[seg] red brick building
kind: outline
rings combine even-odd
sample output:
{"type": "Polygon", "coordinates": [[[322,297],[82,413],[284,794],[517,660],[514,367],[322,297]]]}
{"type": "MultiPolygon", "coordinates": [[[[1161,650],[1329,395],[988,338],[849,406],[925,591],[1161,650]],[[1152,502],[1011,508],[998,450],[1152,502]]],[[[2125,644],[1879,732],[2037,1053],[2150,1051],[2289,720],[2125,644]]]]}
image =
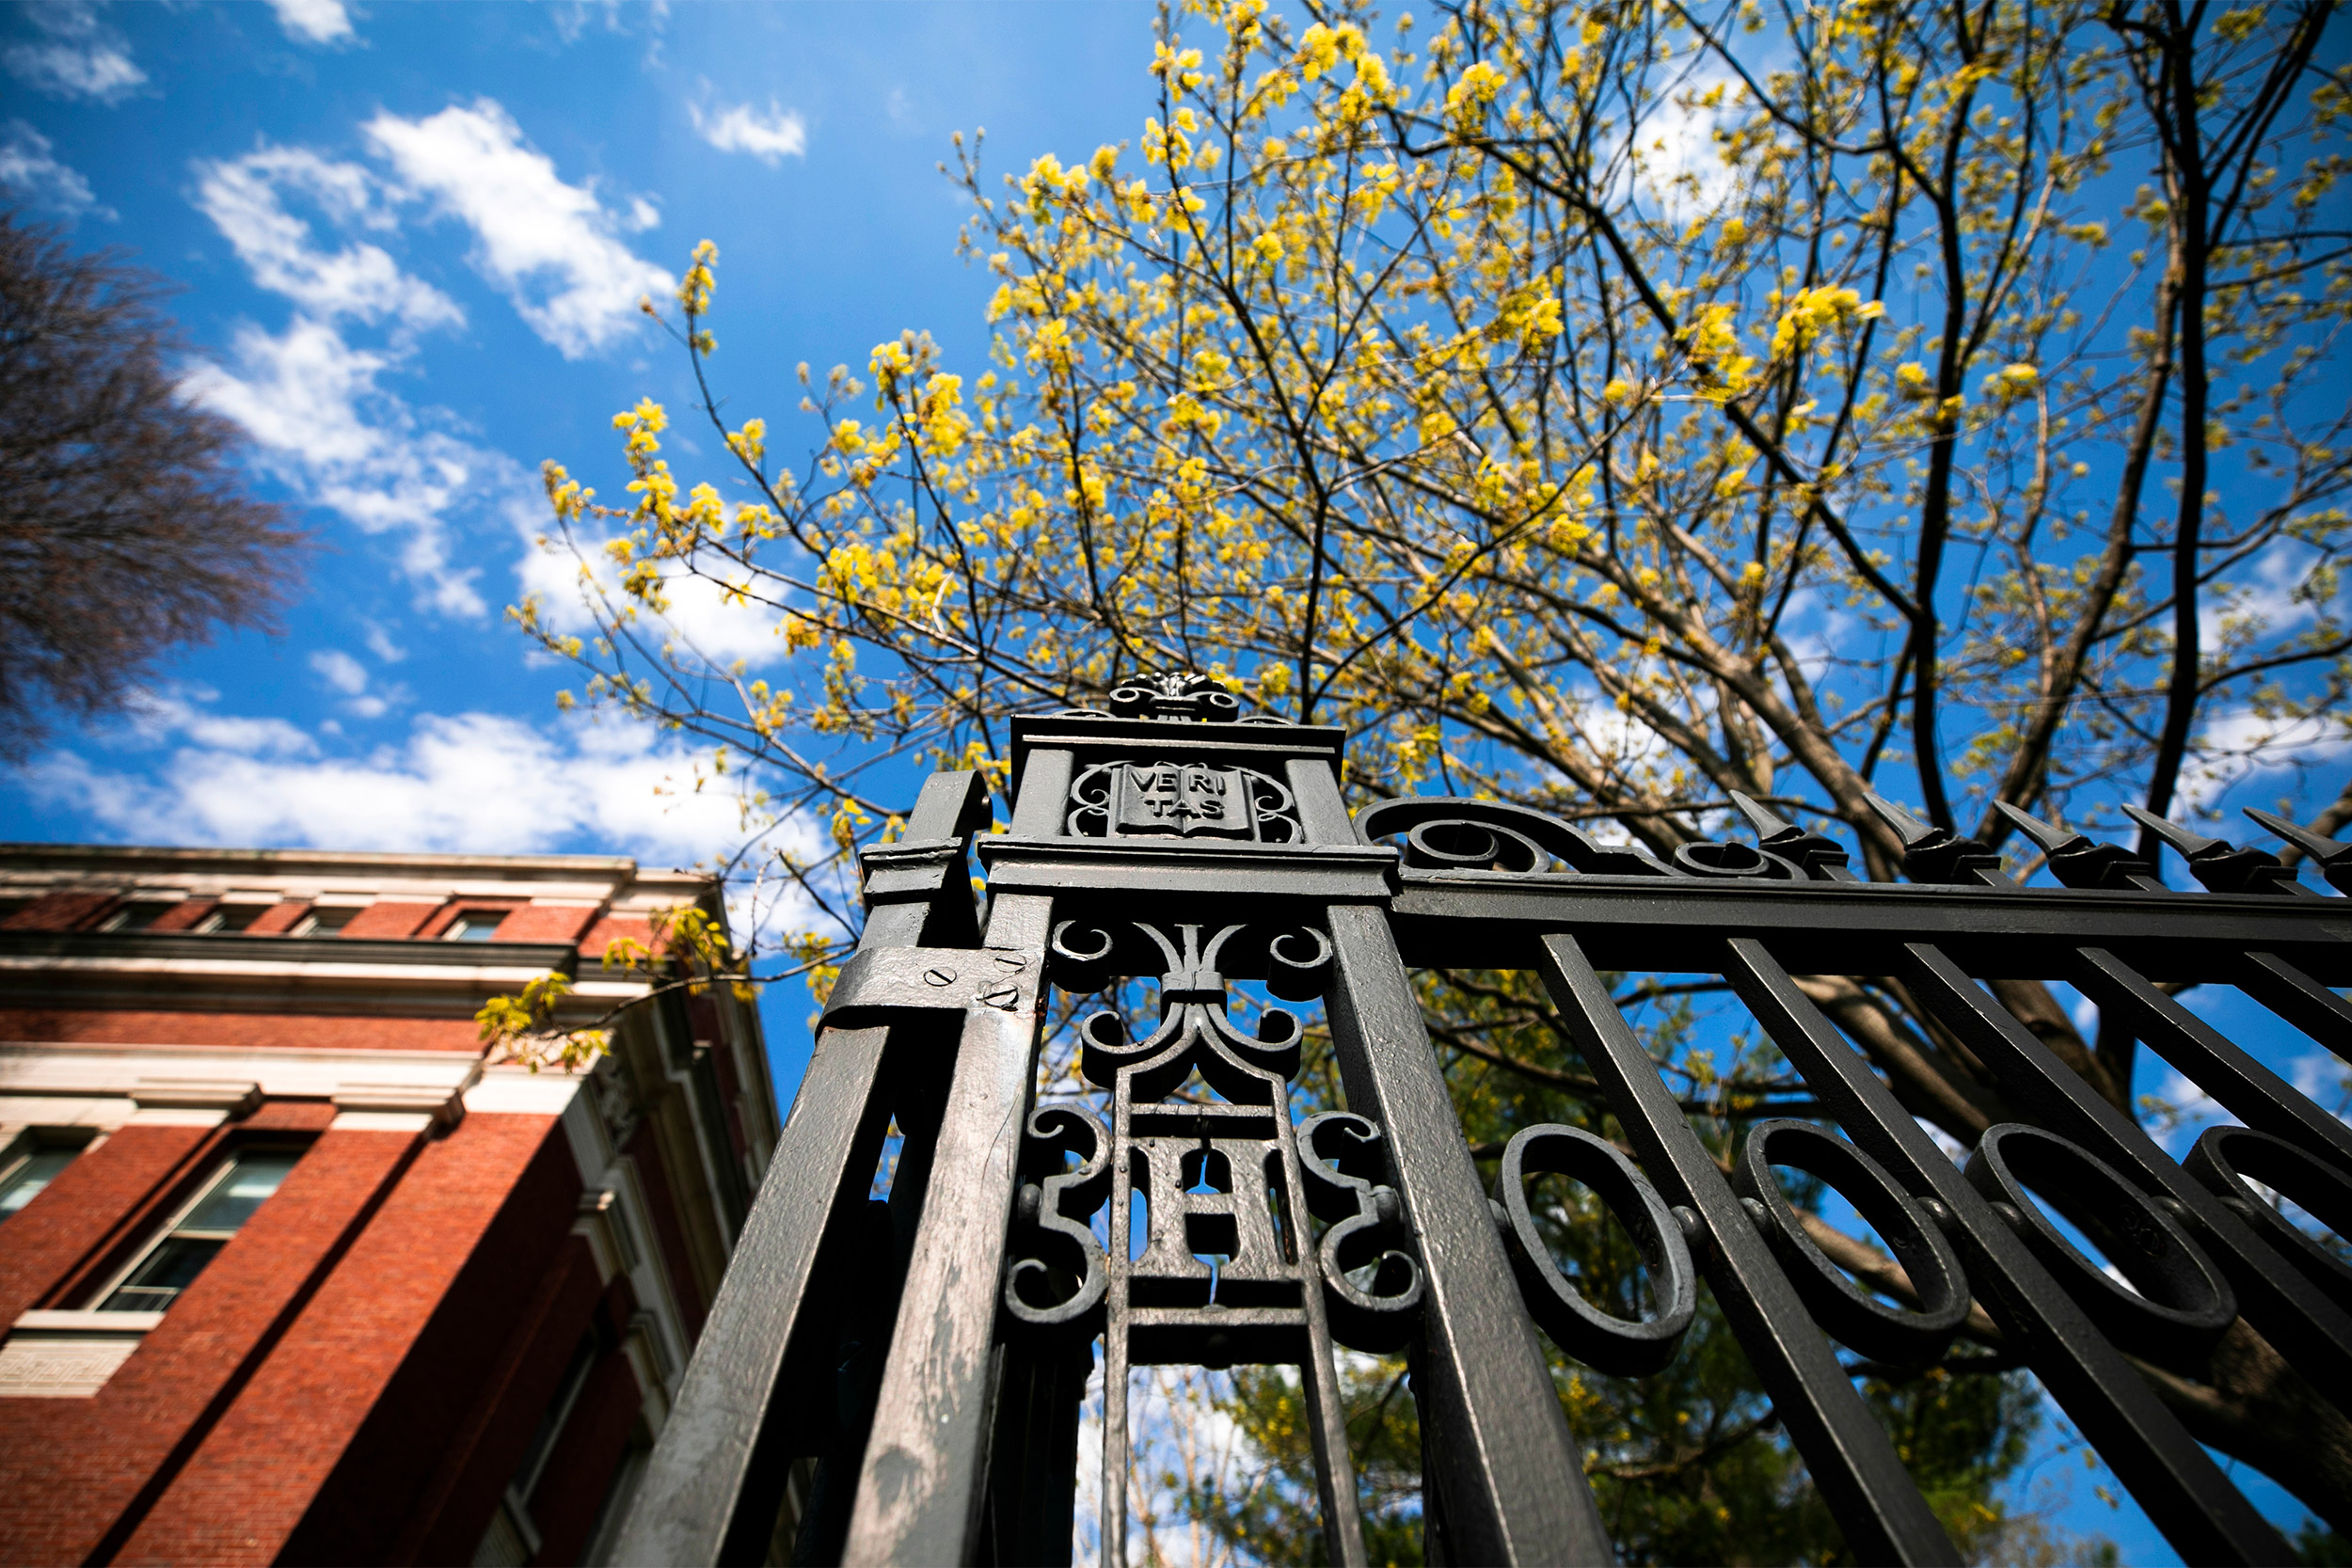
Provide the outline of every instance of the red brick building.
{"type": "Polygon", "coordinates": [[[726,995],[662,994],[633,1009],[593,1072],[531,1071],[486,1060],[470,1017],[483,1001],[551,968],[575,969],[591,1013],[647,988],[597,963],[610,938],[648,936],[653,912],[692,901],[719,913],[711,882],[606,857],[475,857],[0,846],[0,1562],[562,1562],[595,1561],[666,1411],[779,1130],[756,1013],[726,995]]]}

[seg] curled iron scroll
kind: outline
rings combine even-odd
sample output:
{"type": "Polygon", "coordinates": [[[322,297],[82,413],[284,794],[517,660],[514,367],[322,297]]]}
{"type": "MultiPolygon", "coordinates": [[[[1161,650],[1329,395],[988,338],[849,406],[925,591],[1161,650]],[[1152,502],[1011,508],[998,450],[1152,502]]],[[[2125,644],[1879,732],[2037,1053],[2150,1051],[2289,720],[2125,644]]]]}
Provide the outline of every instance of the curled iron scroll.
{"type": "Polygon", "coordinates": [[[1409,1338],[1423,1291],[1422,1273],[1414,1258],[1397,1245],[1406,1234],[1396,1193],[1385,1183],[1386,1163],[1378,1127],[1361,1117],[1334,1111],[1312,1117],[1298,1126],[1296,1141],[1309,1211],[1327,1224],[1317,1251],[1331,1337],[1353,1350],[1375,1354],[1396,1350],[1409,1338]],[[1361,1285],[1353,1277],[1370,1267],[1371,1278],[1361,1285]]]}
{"type": "Polygon", "coordinates": [[[1494,1192],[1504,1242],[1531,1315],[1563,1351],[1601,1371],[1621,1377],[1657,1372],[1671,1361],[1696,1308],[1696,1279],[1691,1255],[1677,1217],[1634,1164],[1612,1145],[1590,1132],[1557,1123],[1519,1131],[1505,1148],[1494,1192]],[[1566,1176],[1595,1192],[1633,1239],[1652,1285],[1658,1315],[1645,1320],[1623,1319],[1595,1307],[1559,1272],[1527,1202],[1525,1177],[1547,1172],[1566,1176]]]}
{"type": "Polygon", "coordinates": [[[2309,1281],[2348,1311],[2352,1311],[2352,1266],[2293,1224],[2249,1184],[2256,1180],[2294,1202],[2346,1241],[2352,1241],[2352,1177],[2284,1140],[2240,1126],[2215,1127],[2202,1133],[2183,1166],[2243,1219],[2309,1281]]]}
{"type": "Polygon", "coordinates": [[[1359,839],[1373,845],[1392,834],[1405,834],[1404,857],[1407,864],[1423,869],[1492,870],[1507,872],[1546,871],[1555,860],[1575,872],[1589,875],[1673,876],[1681,874],[1644,850],[1600,845],[1571,825],[1542,813],[1500,801],[1447,797],[1418,797],[1379,801],[1359,813],[1355,820],[1359,839]]]}
{"type": "Polygon", "coordinates": [[[2194,1369],[2238,1313],[2233,1291],[2205,1253],[2170,1216],[2106,1163],[2061,1136],[2026,1124],[2005,1122],[1984,1132],[1966,1165],[1966,1177],[2117,1346],[2165,1365],[2194,1369]],[[2052,1224],[2028,1186],[2106,1252],[2135,1287],[2128,1290],[2090,1259],[2052,1224]]]}
{"type": "Polygon", "coordinates": [[[1304,1027],[1294,1014],[1276,1007],[1260,1012],[1255,1037],[1245,1034],[1228,1018],[1226,985],[1231,978],[1263,978],[1276,997],[1302,1002],[1320,996],[1328,980],[1333,949],[1327,934],[1313,927],[1244,925],[1218,927],[1181,925],[1169,930],[1140,923],[1096,928],[1066,921],[1054,928],[1049,940],[1049,976],[1064,990],[1101,991],[1120,975],[1160,976],[1160,1022],[1145,1038],[1131,1038],[1121,1013],[1108,1008],[1087,1015],[1078,1024],[1081,1069],[1091,1082],[1110,1088],[1120,1069],[1157,1060],[1168,1082],[1152,1077],[1138,1082],[1137,1092],[1150,1099],[1173,1088],[1196,1064],[1218,1091],[1240,1099],[1258,1096],[1263,1086],[1220,1078],[1219,1055],[1288,1080],[1297,1071],[1304,1027]],[[1182,1041],[1214,1044],[1208,1053],[1172,1053],[1182,1041]]]}
{"type": "Polygon", "coordinates": [[[1004,1307],[1015,1323],[1034,1330],[1079,1327],[1091,1334],[1099,1325],[1108,1279],[1101,1244],[1089,1222],[1108,1197],[1111,1181],[1108,1135],[1092,1114],[1073,1106],[1049,1106],[1030,1116],[1021,1159],[1023,1180],[1016,1201],[1013,1242],[1003,1291],[1004,1307]]]}
{"type": "Polygon", "coordinates": [[[1796,864],[1775,853],[1736,841],[1706,841],[1680,846],[1673,853],[1672,863],[1677,868],[1700,878],[1805,881],[1808,875],[1796,864]]]}
{"type": "Polygon", "coordinates": [[[1960,1259],[1930,1217],[1874,1160],[1851,1144],[1807,1122],[1777,1118],[1755,1124],[1734,1175],[1735,1188],[1760,1210],[1766,1238],[1816,1322],[1839,1341],[1874,1359],[1899,1365],[1924,1365],[1940,1357],[1969,1311],[1970,1296],[1960,1259]],[[1810,1239],[1772,1171],[1778,1164],[1814,1174],[1839,1194],[1893,1248],[1920,1300],[1916,1310],[1891,1307],[1858,1288],[1810,1239]]]}

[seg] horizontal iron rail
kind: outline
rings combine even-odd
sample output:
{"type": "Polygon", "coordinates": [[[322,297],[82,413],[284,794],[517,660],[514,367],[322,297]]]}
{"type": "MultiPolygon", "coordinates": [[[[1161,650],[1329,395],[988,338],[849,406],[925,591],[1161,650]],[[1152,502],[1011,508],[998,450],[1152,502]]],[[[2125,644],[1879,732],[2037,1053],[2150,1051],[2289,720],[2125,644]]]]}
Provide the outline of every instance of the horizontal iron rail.
{"type": "Polygon", "coordinates": [[[2246,977],[2251,951],[2271,953],[2321,986],[2352,984],[2352,900],[2037,889],[2016,890],[1890,884],[1406,871],[1390,909],[1407,965],[1532,968],[1538,938],[1552,933],[1574,934],[1599,969],[1679,969],[1677,953],[1704,951],[1733,936],[1771,933],[1782,960],[1795,973],[1891,974],[1908,944],[1930,942],[1974,974],[2074,980],[2076,948],[2096,945],[2168,980],[2234,984],[2246,977]]]}

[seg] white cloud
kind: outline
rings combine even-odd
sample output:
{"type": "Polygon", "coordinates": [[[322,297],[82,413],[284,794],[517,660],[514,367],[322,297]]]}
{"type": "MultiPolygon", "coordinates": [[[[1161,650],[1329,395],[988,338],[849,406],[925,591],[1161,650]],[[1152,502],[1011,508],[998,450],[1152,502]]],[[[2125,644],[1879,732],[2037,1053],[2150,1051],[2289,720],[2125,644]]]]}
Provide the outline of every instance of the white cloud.
{"type": "Polygon", "coordinates": [[[117,215],[112,209],[97,205],[89,183],[79,172],[54,158],[51,141],[21,119],[11,119],[0,128],[0,187],[14,193],[25,205],[54,212],[70,221],[93,209],[101,216],[112,221],[117,215]]]}
{"type": "Polygon", "coordinates": [[[385,627],[371,622],[364,625],[364,639],[372,653],[380,660],[387,663],[397,663],[407,658],[407,650],[395,642],[385,627]]]}
{"type": "Polygon", "coordinates": [[[352,37],[354,31],[347,9],[341,0],[269,0],[280,25],[288,36],[301,41],[323,44],[337,42],[352,37]]]}
{"type": "Polygon", "coordinates": [[[309,660],[311,670],[329,685],[344,694],[343,710],[363,720],[380,719],[397,701],[405,703],[409,695],[405,687],[397,685],[380,691],[370,690],[371,676],[367,669],[350,655],[335,648],[314,652],[309,660]]]}
{"type": "Polygon", "coordinates": [[[707,118],[699,104],[689,104],[694,127],[707,144],[720,150],[747,152],[771,166],[778,166],[783,158],[803,156],[806,143],[806,126],[799,113],[780,109],[772,99],[765,115],[750,104],[739,104],[707,118]]]}
{"type": "MultiPolygon", "coordinates": [[[[663,588],[672,609],[660,640],[674,641],[721,667],[739,658],[755,670],[775,661],[786,653],[778,634],[781,610],[745,600],[731,601],[723,590],[710,579],[681,575],[668,578],[663,588]]],[[[603,537],[580,536],[583,555],[578,559],[560,549],[542,549],[534,541],[548,531],[548,514],[544,502],[514,508],[515,525],[529,546],[516,567],[518,593],[542,600],[549,625],[558,630],[587,636],[597,630],[581,600],[581,571],[616,604],[627,602],[619,590],[620,572],[602,550],[603,537]]],[[[763,591],[773,593],[779,585],[770,583],[763,591]]]]}
{"type": "Polygon", "coordinates": [[[1634,193],[1677,221],[1714,211],[1738,195],[1738,175],[1724,161],[1719,135],[1740,117],[1740,80],[1727,68],[1712,62],[1687,70],[1671,91],[1661,94],[1636,121],[1625,147],[1625,172],[1634,193]],[[1705,101],[1720,87],[1724,102],[1711,104],[1705,101]]]}
{"type": "Polygon", "coordinates": [[[2352,1073],[2342,1059],[2326,1053],[2310,1053],[2295,1058],[2290,1068],[2290,1076],[2296,1090],[2342,1120],[2352,1121],[2352,1073]]]}
{"type": "Polygon", "coordinates": [[[206,365],[189,378],[190,390],[216,410],[243,424],[264,449],[265,461],[313,502],[333,509],[369,534],[401,534],[400,566],[432,607],[447,614],[480,616],[487,610],[472,581],[479,571],[453,563],[453,518],[531,488],[513,461],[426,425],[403,401],[377,388],[376,379],[391,357],[352,347],[327,324],[300,316],[278,337],[248,325],[235,339],[235,371],[206,365]]]}
{"type": "Polygon", "coordinates": [[[333,687],[348,695],[358,695],[366,689],[369,678],[366,669],[355,657],[340,650],[326,649],[312,653],[309,661],[311,669],[333,687]]]}
{"type": "Polygon", "coordinates": [[[466,318],[457,305],[435,288],[404,273],[389,253],[373,244],[353,244],[332,253],[317,248],[311,225],[287,210],[285,196],[305,197],[336,222],[386,230],[396,224],[374,176],[357,164],[331,162],[303,148],[264,148],[236,160],[199,164],[197,204],[230,243],[260,286],[286,296],[323,321],[344,317],[373,322],[389,316],[417,329],[461,325],[466,318]]]}
{"type": "Polygon", "coordinates": [[[575,725],[551,734],[507,716],[480,713],[421,716],[403,743],[348,756],[323,755],[314,741],[280,721],[215,718],[183,702],[157,704],[151,737],[181,742],[151,778],[96,767],[72,751],[49,753],[28,770],[34,795],[85,812],[95,824],[141,841],[247,846],[312,846],[351,849],[524,853],[564,848],[629,852],[653,862],[684,865],[729,849],[748,836],[735,798],[720,789],[695,791],[691,759],[682,750],[658,747],[648,730],[575,725]]]}
{"type": "Polygon", "coordinates": [[[472,264],[505,293],[533,331],[573,359],[612,341],[632,323],[641,295],[668,290],[672,280],[660,268],[637,257],[612,233],[619,224],[588,188],[564,183],[550,158],[528,147],[513,118],[495,101],[485,99],[414,121],[383,113],[366,125],[366,134],[413,188],[431,197],[472,230],[477,240],[472,264]]]}
{"type": "Polygon", "coordinates": [[[64,97],[82,97],[112,104],[145,84],[148,76],[131,58],[126,39],[100,20],[98,6],[89,0],[55,0],[27,8],[23,12],[48,41],[17,43],[5,52],[7,70],[37,89],[64,97]]]}
{"type": "Polygon", "coordinates": [[[2194,1082],[2176,1069],[2169,1069],[2156,1095],[2177,1112],[2157,1132],[2157,1141],[2177,1158],[2185,1155],[2199,1134],[2208,1126],[2217,1122],[2234,1123],[2236,1118],[2194,1082]]]}
{"type": "Polygon", "coordinates": [[[217,692],[199,687],[185,696],[143,692],[130,705],[132,743],[156,745],[182,735],[202,746],[253,755],[299,756],[316,750],[310,737],[292,723],[273,718],[245,718],[216,715],[198,705],[216,700],[217,692]]]}

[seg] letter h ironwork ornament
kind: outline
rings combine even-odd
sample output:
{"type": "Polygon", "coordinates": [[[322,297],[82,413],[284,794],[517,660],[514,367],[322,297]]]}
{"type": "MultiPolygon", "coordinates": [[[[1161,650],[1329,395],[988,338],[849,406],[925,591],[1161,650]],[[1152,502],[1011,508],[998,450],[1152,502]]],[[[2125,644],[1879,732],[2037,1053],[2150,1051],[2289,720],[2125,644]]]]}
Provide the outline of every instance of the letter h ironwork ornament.
{"type": "Polygon", "coordinates": [[[1048,974],[1072,993],[1101,991],[1116,976],[1158,976],[1158,1027],[1133,1041],[1118,1010],[1096,1010],[1078,1024],[1084,1077],[1112,1093],[1109,1128],[1076,1107],[1047,1107],[1031,1117],[1029,1169],[1039,1178],[1022,1186],[1005,1305],[1013,1321],[1040,1335],[1104,1335],[1104,1400],[1101,1560],[1124,1562],[1129,1469],[1128,1372],[1132,1365],[1275,1363],[1298,1367],[1325,1524],[1339,1561],[1361,1561],[1356,1489],[1331,1345],[1375,1353],[1398,1350],[1409,1336],[1422,1292],[1374,1124],[1345,1112],[1326,1112],[1294,1127],[1290,1097],[1303,1030],[1289,1011],[1263,1009],[1252,1036],[1228,1017],[1227,971],[1263,979],[1275,997],[1304,1003],[1321,996],[1331,960],[1330,941],[1315,928],[1129,925],[1106,931],[1069,922],[1054,933],[1048,974]],[[1090,1228],[1096,1212],[1106,1211],[1107,1246],[1090,1228]],[[1318,1239],[1308,1215],[1326,1222],[1318,1239]]]}
{"type": "MultiPolygon", "coordinates": [[[[1339,785],[1343,733],[1251,714],[1211,679],[1141,676],[1090,706],[1013,721],[1009,831],[990,833],[991,803],[976,774],[935,774],[898,841],[862,857],[868,923],[828,1001],[792,1114],[617,1541],[619,1562],[1041,1562],[1072,1560],[1082,1407],[1090,1374],[1104,1378],[1100,1560],[1128,1560],[1128,1370],[1156,1364],[1294,1366],[1312,1443],[1327,1559],[1365,1560],[1333,1347],[1404,1354],[1422,1435],[1422,1528],[1433,1562],[1606,1562],[1617,1556],[1585,1478],[1586,1445],[1565,1417],[1554,1370],[1645,1378],[1672,1364],[1705,1294],[1726,1324],[1858,1561],[1960,1560],[1852,1372],[1949,1365],[1963,1338],[2030,1372],[2188,1561],[2277,1562],[2287,1549],[2129,1359],[2194,1382],[2233,1324],[2260,1335],[2341,1411],[2352,1403],[2352,1131],[2173,996],[2180,984],[2233,989],[2352,1062],[2352,908],[2271,855],[2141,816],[2142,847],[2170,847],[2196,889],[2173,888],[2145,857],[2017,813],[2059,886],[2021,886],[1986,847],[1872,799],[1904,849],[1904,883],[1862,882],[1838,841],[1732,795],[1753,835],[1650,856],[1535,812],[1489,801],[1420,797],[1346,811],[1339,785]],[[1473,1151],[1457,1120],[1407,966],[1533,971],[1624,1139],[1546,1124],[1473,1151]],[[1763,1105],[1723,1164],[1602,981],[1613,970],[1719,974],[1804,1084],[1795,1117],[1763,1105]],[[1992,1076],[2010,1115],[1955,1160],[1792,975],[1884,976],[1992,1076]],[[1999,1005],[1981,981],[2004,976],[2068,982],[2229,1114],[2176,1161],[1999,1005]],[[1635,1243],[1648,1306],[1590,1300],[1551,1252],[1563,1211],[1531,1183],[1547,1172],[1581,1185],[1635,1243]],[[1073,1016],[1089,1098],[1037,1100],[1049,1000],[1156,980],[1158,1016],[1131,1033],[1117,1008],[1073,1016]],[[1887,1240],[1895,1265],[1865,1291],[1821,1250],[1778,1172],[1830,1188],[1887,1240]],[[1298,1104],[1299,1019],[1267,1006],[1245,1027],[1234,981],[1325,1010],[1345,1106],[1298,1104]],[[885,1132],[904,1134],[885,1198],[873,1196],[885,1132]],[[986,867],[985,917],[975,919],[966,856],[986,867]]],[[[2265,816],[2342,894],[2352,850],[2265,816]]]]}

